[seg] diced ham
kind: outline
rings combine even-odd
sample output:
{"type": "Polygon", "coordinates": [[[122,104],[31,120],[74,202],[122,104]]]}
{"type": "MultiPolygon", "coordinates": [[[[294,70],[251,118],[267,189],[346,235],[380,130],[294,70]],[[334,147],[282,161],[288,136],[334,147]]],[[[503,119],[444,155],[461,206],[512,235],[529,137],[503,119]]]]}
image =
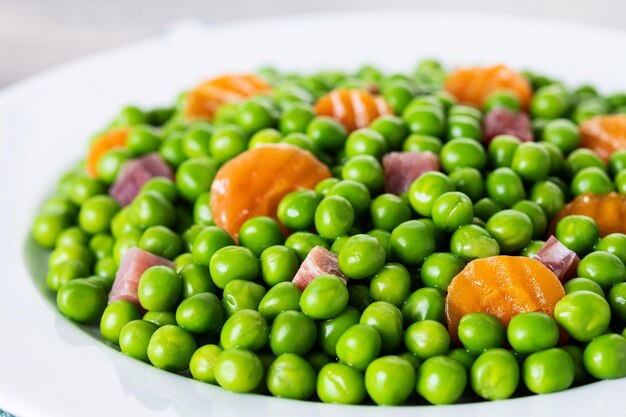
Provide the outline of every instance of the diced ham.
{"type": "Polygon", "coordinates": [[[152,153],[127,162],[122,167],[115,182],[109,190],[109,193],[120,205],[125,206],[131,203],[142,187],[147,181],[155,177],[163,177],[174,180],[174,172],[163,160],[158,153],[152,153]]]}
{"type": "Polygon", "coordinates": [[[485,144],[488,145],[493,138],[499,135],[511,135],[516,137],[522,141],[533,141],[533,136],[531,122],[528,114],[521,112],[514,112],[505,108],[495,108],[486,115],[483,122],[484,136],[485,144]]]}
{"type": "Polygon", "coordinates": [[[540,249],[535,256],[535,259],[542,263],[556,275],[561,282],[565,282],[577,275],[577,268],[580,260],[576,253],[572,251],[565,246],[554,236],[551,236],[540,249]]]}
{"type": "Polygon", "coordinates": [[[347,278],[345,276],[340,270],[338,264],[338,258],[336,254],[320,246],[315,246],[309,253],[302,263],[292,282],[302,290],[304,290],[314,279],[323,274],[330,274],[338,276],[345,282],[347,282],[347,278]]]}
{"type": "Polygon", "coordinates": [[[126,252],[122,258],[110,293],[108,303],[118,300],[127,300],[132,302],[141,308],[138,298],[137,292],[140,278],[145,270],[153,266],[162,265],[172,268],[176,265],[169,260],[153,254],[137,247],[132,247],[126,252]]]}
{"type": "Polygon", "coordinates": [[[385,187],[385,192],[399,195],[407,191],[414,180],[426,172],[431,171],[439,171],[439,160],[438,156],[431,152],[392,152],[384,155],[382,161],[384,172],[385,187]]]}

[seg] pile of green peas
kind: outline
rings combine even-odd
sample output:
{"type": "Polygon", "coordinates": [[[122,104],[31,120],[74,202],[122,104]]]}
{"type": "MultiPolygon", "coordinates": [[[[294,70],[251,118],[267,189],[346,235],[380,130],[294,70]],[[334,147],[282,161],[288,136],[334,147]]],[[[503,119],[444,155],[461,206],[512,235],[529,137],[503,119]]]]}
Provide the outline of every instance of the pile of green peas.
{"type": "Polygon", "coordinates": [[[626,234],[601,236],[593,218],[568,215],[557,224],[556,237],[581,258],[576,277],[565,284],[565,297],[557,303],[553,316],[532,311],[515,316],[507,327],[497,317],[477,311],[461,318],[457,339],[445,327],[445,294],[452,279],[472,260],[503,254],[533,257],[545,241],[551,218],[572,198],[583,193],[626,192],[626,150],[613,153],[607,165],[595,152],[580,148],[578,124],[592,116],[626,112],[626,94],[602,96],[590,85],[571,91],[557,81],[530,72],[524,73],[535,88],[530,110],[535,141],[523,143],[513,136],[499,135],[486,146],[482,142],[482,117],[499,106],[520,112],[520,101],[508,91],[494,91],[482,109],[459,104],[441,88],[447,73],[439,63],[427,59],[411,74],[386,74],[368,65],[354,73],[325,72],[309,75],[282,73],[267,67],[258,72],[274,85],[271,93],[221,107],[212,123],[183,118],[184,93],[173,107],[145,111],[133,106],[125,107],[108,127],[131,127],[128,147],[111,150],[98,162],[98,180],[86,174],[83,162],[60,178],[55,195],[45,202],[34,222],[31,235],[42,248],[51,249],[46,285],[57,294],[58,310],[77,323],[98,324],[103,338],[123,353],[167,371],[190,374],[195,379],[233,391],[345,404],[447,404],[478,399],[497,400],[528,393],[550,393],[597,380],[626,377],[626,340],[621,333],[626,324],[626,234]],[[272,143],[286,143],[308,150],[330,167],[333,175],[310,190],[298,190],[283,197],[275,217],[254,217],[240,227],[238,246],[230,235],[215,225],[209,204],[211,182],[222,164],[250,148],[272,143]],[[367,128],[350,133],[336,120],[314,114],[314,101],[334,88],[367,88],[376,86],[397,116],[380,116],[367,128]],[[106,193],[125,161],[156,151],[176,172],[176,180],[152,178],[128,207],[121,207],[106,193]],[[428,151],[438,155],[443,172],[429,172],[416,179],[404,195],[385,194],[382,155],[392,151],[428,151]],[[154,266],[142,273],[138,289],[139,307],[127,300],[106,303],[121,259],[134,246],[172,261],[176,267],[154,266]],[[339,268],[349,281],[331,274],[320,275],[302,292],[292,281],[302,262],[316,245],[337,253],[339,268]],[[285,239],[280,224],[292,232],[285,239]]]}

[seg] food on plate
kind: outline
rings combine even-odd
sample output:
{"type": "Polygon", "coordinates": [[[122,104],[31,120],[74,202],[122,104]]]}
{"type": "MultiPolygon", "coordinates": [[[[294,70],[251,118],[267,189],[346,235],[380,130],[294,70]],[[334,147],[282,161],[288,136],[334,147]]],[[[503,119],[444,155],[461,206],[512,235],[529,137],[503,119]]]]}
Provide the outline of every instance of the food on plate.
{"type": "Polygon", "coordinates": [[[331,71],[302,75],[267,68],[257,74],[218,75],[183,94],[172,107],[143,110],[129,105],[89,143],[85,160],[64,175],[32,224],[32,239],[50,251],[45,285],[55,294],[59,312],[83,326],[97,326],[108,345],[147,364],[235,392],[341,404],[448,404],[556,392],[596,380],[626,377],[626,226],[626,123],[624,95],[603,96],[588,85],[574,90],[550,78],[501,65],[463,68],[450,72],[434,60],[425,60],[411,74],[387,74],[369,65],[353,73],[331,71]]]}

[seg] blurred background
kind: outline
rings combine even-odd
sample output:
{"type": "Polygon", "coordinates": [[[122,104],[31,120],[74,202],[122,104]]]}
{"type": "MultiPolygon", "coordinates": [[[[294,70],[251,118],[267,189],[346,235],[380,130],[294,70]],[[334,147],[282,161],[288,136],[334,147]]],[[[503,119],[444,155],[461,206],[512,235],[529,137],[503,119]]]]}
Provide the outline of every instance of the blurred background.
{"type": "Polygon", "coordinates": [[[489,11],[549,18],[557,18],[626,30],[626,0],[599,0],[589,1],[567,0],[339,0],[108,0],[0,0],[0,87],[52,66],[59,64],[81,55],[135,40],[158,34],[177,22],[193,20],[204,22],[209,24],[245,18],[308,13],[339,10],[394,8],[421,10],[427,9],[489,11]]]}

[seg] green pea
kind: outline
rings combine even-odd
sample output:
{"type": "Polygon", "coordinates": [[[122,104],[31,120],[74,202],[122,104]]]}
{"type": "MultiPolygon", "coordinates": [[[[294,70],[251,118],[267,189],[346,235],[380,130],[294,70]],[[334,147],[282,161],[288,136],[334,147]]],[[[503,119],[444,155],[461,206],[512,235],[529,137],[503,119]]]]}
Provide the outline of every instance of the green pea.
{"type": "Polygon", "coordinates": [[[617,256],[622,262],[626,263],[626,235],[619,233],[612,233],[602,238],[597,244],[595,248],[596,251],[600,251],[612,253],[612,254],[617,256]]]}
{"type": "Polygon", "coordinates": [[[375,301],[366,307],[360,318],[359,323],[368,325],[374,327],[380,334],[382,342],[382,347],[381,352],[386,353],[396,350],[403,340],[402,321],[402,312],[393,304],[382,301],[375,301]]]}
{"type": "Polygon", "coordinates": [[[579,124],[590,118],[608,113],[609,110],[608,105],[603,99],[593,97],[582,101],[577,105],[572,113],[572,117],[573,121],[579,124]]]}
{"type": "Polygon", "coordinates": [[[487,197],[486,197],[477,201],[474,205],[474,215],[484,221],[487,221],[491,216],[504,208],[502,205],[487,197]]]}
{"type": "Polygon", "coordinates": [[[270,337],[270,347],[274,355],[280,355],[286,353],[292,353],[300,355],[304,355],[310,351],[316,341],[317,333],[317,329],[313,320],[306,315],[298,311],[287,310],[278,314],[273,321],[270,337]]]}
{"type": "Polygon", "coordinates": [[[342,178],[345,180],[353,180],[364,184],[372,194],[376,194],[382,190],[384,183],[384,173],[381,165],[377,159],[369,155],[358,155],[348,160],[344,165],[341,171],[342,178]]]}
{"type": "Polygon", "coordinates": [[[353,208],[356,219],[360,217],[367,212],[370,206],[370,193],[366,186],[358,182],[350,180],[343,180],[331,187],[326,194],[325,197],[338,196],[345,198],[353,208]]]}
{"type": "Polygon", "coordinates": [[[226,315],[230,316],[240,310],[247,309],[258,310],[259,305],[266,293],[265,288],[261,285],[253,282],[242,280],[234,280],[228,282],[224,288],[222,303],[226,311],[226,315]]]}
{"type": "Polygon", "coordinates": [[[251,149],[268,144],[280,143],[283,137],[281,133],[277,130],[273,128],[267,128],[258,131],[252,135],[248,144],[248,149],[251,149]]]}
{"type": "Polygon", "coordinates": [[[120,208],[118,203],[108,196],[97,195],[86,200],[81,207],[79,215],[79,224],[83,230],[91,234],[107,232],[110,228],[111,222],[113,218],[120,208]]]}
{"type": "Polygon", "coordinates": [[[295,253],[290,249],[284,246],[276,245],[268,248],[263,251],[260,258],[261,264],[261,271],[263,279],[267,285],[273,286],[283,282],[292,280],[299,267],[298,259],[295,253]]]}
{"type": "Polygon", "coordinates": [[[604,170],[606,169],[605,164],[598,154],[593,151],[589,149],[583,148],[579,148],[570,153],[567,159],[567,164],[572,175],[574,175],[580,171],[585,168],[594,167],[604,170]]]}
{"type": "Polygon", "coordinates": [[[484,111],[488,112],[496,108],[503,108],[508,109],[514,112],[520,111],[521,107],[520,101],[518,95],[512,91],[508,90],[496,90],[487,97],[485,102],[483,106],[484,111]]]}
{"type": "Polygon", "coordinates": [[[490,349],[502,347],[504,344],[506,331],[505,327],[499,318],[490,314],[477,312],[468,314],[462,317],[458,326],[458,338],[466,349],[474,353],[481,353],[490,349]]]}
{"type": "Polygon", "coordinates": [[[402,150],[405,152],[431,152],[438,155],[443,147],[443,142],[439,138],[432,136],[417,134],[412,134],[408,137],[407,137],[402,146],[402,150]]]}
{"type": "Polygon", "coordinates": [[[178,255],[179,255],[182,249],[182,242],[178,235],[166,227],[162,226],[152,226],[144,231],[139,241],[139,247],[156,255],[172,260],[178,255]]]}
{"type": "Polygon", "coordinates": [[[183,137],[181,133],[177,133],[168,135],[160,147],[159,150],[160,155],[166,163],[167,162],[170,166],[176,167],[180,166],[187,158],[187,156],[184,151],[184,141],[183,137]]]}
{"type": "Polygon", "coordinates": [[[598,337],[591,341],[584,350],[584,364],[587,371],[594,377],[598,379],[616,379],[626,376],[626,340],[622,336],[615,334],[606,334],[598,337]]]}
{"type": "Polygon", "coordinates": [[[270,246],[279,245],[285,241],[279,224],[273,218],[261,216],[248,219],[241,227],[239,233],[239,244],[251,250],[256,256],[260,256],[262,252],[270,246]]]}
{"type": "Polygon", "coordinates": [[[345,331],[341,336],[337,342],[336,349],[338,358],[344,363],[354,367],[357,369],[364,371],[372,361],[378,357],[382,344],[380,336],[377,330],[369,326],[361,324],[356,324],[345,331]]]}
{"type": "Polygon", "coordinates": [[[42,213],[37,216],[33,224],[31,232],[34,240],[40,246],[47,249],[53,248],[61,232],[67,228],[70,224],[68,217],[62,214],[48,213],[42,213]]]}
{"type": "Polygon", "coordinates": [[[604,170],[596,167],[588,167],[580,170],[576,173],[571,183],[571,191],[576,196],[589,192],[596,194],[605,194],[614,191],[613,183],[604,170]]]}
{"type": "Polygon", "coordinates": [[[208,226],[200,231],[197,235],[194,241],[192,251],[193,262],[205,266],[210,266],[210,261],[214,254],[220,249],[229,246],[234,245],[235,243],[231,236],[224,230],[216,226],[208,226]]]}
{"type": "Polygon", "coordinates": [[[343,125],[334,119],[324,116],[318,116],[311,120],[307,127],[306,133],[311,139],[315,147],[326,152],[335,152],[343,148],[347,138],[347,133],[343,125]]]}
{"type": "Polygon", "coordinates": [[[542,312],[526,312],[513,317],[510,322],[507,331],[508,340],[511,346],[516,352],[524,354],[534,353],[555,347],[559,338],[559,332],[555,321],[548,315],[542,312]]]}
{"type": "Polygon", "coordinates": [[[134,225],[130,218],[132,210],[131,211],[131,206],[126,206],[117,212],[117,213],[113,218],[111,222],[111,233],[113,237],[117,239],[123,234],[130,231],[136,231],[140,230],[139,227],[134,225]]]}
{"type": "Polygon", "coordinates": [[[144,320],[138,319],[127,322],[120,330],[118,339],[121,351],[125,354],[139,360],[145,362],[149,362],[148,353],[148,347],[151,337],[158,328],[156,324],[144,320]]]}
{"type": "Polygon", "coordinates": [[[373,360],[367,368],[365,374],[365,385],[368,394],[377,405],[399,405],[406,401],[410,395],[416,382],[416,373],[412,363],[400,356],[386,356],[373,360]]]}
{"type": "Polygon", "coordinates": [[[48,267],[51,268],[58,264],[62,263],[69,260],[83,263],[90,268],[93,262],[93,257],[89,249],[81,245],[67,245],[58,247],[51,253],[48,259],[48,267]]]}
{"type": "Polygon", "coordinates": [[[585,368],[583,355],[583,351],[580,347],[573,345],[566,345],[561,348],[564,350],[572,357],[574,364],[575,369],[574,374],[574,385],[581,384],[585,382],[589,379],[589,374],[585,368]]]}
{"type": "Polygon", "coordinates": [[[577,125],[568,119],[556,119],[547,123],[542,134],[542,140],[552,143],[558,146],[564,154],[568,154],[578,148],[580,143],[580,136],[577,125]]]}
{"type": "Polygon", "coordinates": [[[380,159],[387,151],[387,144],[383,135],[372,129],[367,128],[363,129],[359,129],[351,133],[348,137],[345,144],[345,152],[347,157],[350,158],[360,155],[370,155],[378,159],[380,159]]]}
{"type": "Polygon", "coordinates": [[[481,170],[486,166],[487,160],[486,152],[480,143],[473,139],[463,138],[457,138],[446,143],[441,150],[440,156],[440,160],[443,170],[448,173],[458,168],[469,167],[481,170]]]}
{"type": "Polygon", "coordinates": [[[96,170],[99,180],[108,185],[112,184],[116,179],[119,172],[123,164],[130,159],[131,156],[128,150],[123,148],[115,148],[102,155],[97,163],[96,170]]]}
{"type": "Polygon", "coordinates": [[[293,251],[296,255],[300,263],[303,262],[308,254],[315,246],[320,246],[328,250],[328,243],[321,237],[319,235],[307,232],[296,232],[288,237],[285,242],[285,246],[293,251]]]}
{"type": "Polygon", "coordinates": [[[176,185],[182,197],[190,201],[194,201],[202,194],[209,191],[217,170],[214,161],[206,157],[198,157],[189,159],[182,163],[178,169],[176,175],[176,185]]]}
{"type": "MultiPolygon", "coordinates": [[[[111,256],[115,242],[114,238],[110,235],[105,233],[100,233],[95,235],[90,239],[88,243],[90,249],[96,259],[100,260],[107,257],[111,256]]],[[[89,238],[82,230],[78,233],[83,233],[85,238],[89,238]]],[[[76,239],[77,244],[83,238],[78,238],[76,235],[77,241],[76,239]]],[[[70,231],[73,229],[68,229],[65,231],[70,231]]],[[[81,244],[87,244],[86,240],[85,242],[81,244]]],[[[81,230],[79,228],[73,230],[81,230]]],[[[56,244],[59,245],[59,242],[56,244]]]]}
{"type": "Polygon", "coordinates": [[[549,218],[551,218],[559,212],[564,205],[565,196],[560,187],[555,183],[551,181],[542,181],[534,184],[530,192],[530,200],[538,204],[544,211],[549,218]]]}
{"type": "Polygon", "coordinates": [[[57,237],[55,246],[60,247],[58,246],[76,245],[85,246],[89,243],[90,237],[86,232],[79,227],[75,226],[66,229],[60,232],[57,237]]]}
{"type": "Polygon", "coordinates": [[[314,220],[315,212],[320,200],[316,192],[309,190],[299,190],[288,194],[282,199],[277,208],[277,217],[283,225],[291,230],[298,231],[310,229],[314,224],[314,220]]]}
{"type": "Polygon", "coordinates": [[[251,391],[258,387],[262,380],[264,371],[262,363],[258,356],[248,350],[235,348],[229,348],[220,353],[215,361],[214,368],[215,381],[223,388],[229,391],[241,393],[251,391]]]}
{"type": "Polygon", "coordinates": [[[406,330],[404,337],[405,345],[409,351],[413,353],[421,359],[425,359],[440,355],[444,355],[449,351],[450,343],[450,336],[444,325],[437,321],[431,320],[422,320],[411,324],[406,330]]]}
{"type": "Polygon", "coordinates": [[[336,195],[325,197],[318,205],[315,212],[315,227],[320,236],[326,239],[334,239],[340,236],[348,234],[354,223],[355,217],[355,213],[353,208],[349,201],[342,197],[336,195]]]}
{"type": "Polygon", "coordinates": [[[71,319],[80,323],[91,323],[99,320],[105,309],[107,302],[107,296],[102,287],[81,279],[74,279],[63,285],[58,291],[56,299],[59,310],[66,316],[71,319]]]}
{"type": "Polygon", "coordinates": [[[440,108],[433,106],[422,105],[413,110],[408,108],[412,105],[410,104],[404,111],[403,118],[411,133],[418,134],[428,135],[437,137],[441,137],[444,133],[445,127],[445,122],[443,114],[440,108]]]}
{"type": "Polygon", "coordinates": [[[537,144],[543,148],[548,152],[549,158],[549,174],[553,176],[563,175],[566,170],[566,165],[562,150],[556,145],[552,143],[548,142],[538,142],[537,144]]]}
{"type": "Polygon", "coordinates": [[[315,391],[316,379],[316,372],[312,365],[306,360],[296,354],[286,353],[277,357],[270,366],[267,372],[267,382],[268,388],[272,395],[277,397],[295,399],[305,400],[311,397],[315,391]]]}
{"type": "Polygon", "coordinates": [[[614,176],[618,174],[622,170],[626,169],[626,150],[618,150],[612,153],[609,158],[608,164],[610,173],[614,176]]]}
{"type": "Polygon", "coordinates": [[[299,301],[302,294],[299,288],[294,284],[290,282],[281,282],[270,288],[261,300],[258,306],[259,313],[269,322],[273,321],[277,315],[282,312],[291,310],[296,311],[300,311],[299,301]]]}
{"type": "Polygon", "coordinates": [[[224,310],[217,296],[209,292],[206,292],[193,295],[183,300],[176,310],[176,320],[179,326],[188,331],[195,334],[200,334],[210,332],[216,330],[224,323],[225,317],[224,310]]]}
{"type": "Polygon", "coordinates": [[[447,125],[447,139],[468,138],[478,141],[482,141],[482,127],[479,121],[470,116],[457,115],[448,118],[447,125]]]}
{"type": "Polygon", "coordinates": [[[208,156],[209,152],[209,144],[214,130],[212,125],[204,121],[198,121],[190,125],[183,137],[183,151],[188,158],[192,158],[204,156],[208,156]]]}
{"type": "Polygon", "coordinates": [[[374,228],[388,231],[392,230],[400,224],[411,219],[411,212],[408,204],[398,196],[391,194],[382,194],[373,200],[370,209],[370,218],[374,227],[374,228]]]}
{"type": "Polygon", "coordinates": [[[300,148],[312,153],[316,153],[317,151],[314,146],[310,138],[306,134],[302,133],[292,133],[287,135],[282,139],[281,143],[286,144],[292,145],[300,148]]]}
{"type": "Polygon", "coordinates": [[[226,246],[216,251],[211,258],[209,267],[212,278],[217,287],[223,289],[227,283],[235,279],[253,281],[259,276],[259,264],[258,260],[252,251],[244,247],[236,246],[226,246]]]}
{"type": "Polygon", "coordinates": [[[477,357],[477,355],[465,349],[457,348],[458,349],[453,349],[448,353],[448,357],[455,360],[461,364],[466,370],[468,372],[470,371],[473,364],[477,357]]]}
{"type": "Polygon", "coordinates": [[[522,249],[530,242],[533,232],[533,225],[528,215],[520,211],[512,210],[503,210],[493,215],[487,222],[486,229],[496,240],[503,253],[513,253],[522,249]]]}
{"type": "Polygon", "coordinates": [[[523,365],[523,376],[524,382],[527,388],[534,393],[538,394],[542,394],[560,391],[568,388],[573,384],[575,373],[575,368],[573,359],[565,350],[557,348],[553,348],[537,352],[532,354],[525,359],[523,365]]]}
{"type": "Polygon", "coordinates": [[[175,312],[171,311],[148,311],[143,315],[143,320],[156,324],[159,328],[165,325],[176,325],[175,312]]]}
{"type": "Polygon", "coordinates": [[[382,95],[387,103],[391,106],[395,114],[401,114],[404,109],[414,97],[415,93],[413,85],[405,80],[395,80],[392,82],[385,83],[385,86],[382,91],[382,95]]]}
{"type": "Polygon", "coordinates": [[[273,109],[262,100],[257,100],[253,98],[241,104],[237,116],[237,123],[247,132],[252,133],[262,129],[271,127],[276,124],[277,118],[273,109]]]}
{"type": "Polygon", "coordinates": [[[94,267],[94,272],[96,276],[103,277],[111,279],[114,279],[118,268],[116,263],[113,257],[109,256],[101,259],[97,261],[94,267]]]}
{"type": "Polygon", "coordinates": [[[138,296],[141,306],[147,310],[171,310],[177,305],[182,288],[182,281],[179,275],[169,267],[163,266],[152,266],[144,271],[141,277],[138,288],[138,296]]]}
{"type": "Polygon", "coordinates": [[[430,320],[443,322],[445,318],[445,295],[442,291],[435,288],[424,287],[416,290],[407,298],[402,308],[402,313],[405,327],[419,321],[430,320]]]}
{"type": "Polygon", "coordinates": [[[433,287],[441,290],[446,291],[453,278],[465,267],[466,263],[457,255],[447,252],[439,252],[433,254],[426,258],[420,270],[420,277],[423,285],[427,287],[433,287]]]}
{"type": "Polygon", "coordinates": [[[527,200],[522,200],[512,205],[512,210],[521,212],[527,215],[531,221],[533,228],[532,239],[540,239],[543,237],[547,227],[548,220],[546,215],[542,208],[535,202],[527,200]]]}
{"type": "Polygon", "coordinates": [[[146,191],[139,194],[133,201],[130,206],[130,220],[135,226],[144,229],[153,226],[172,226],[175,221],[175,212],[173,207],[170,202],[165,199],[161,194],[155,191],[146,191]]]}
{"type": "Polygon", "coordinates": [[[539,144],[532,142],[526,142],[519,145],[515,151],[511,164],[511,168],[524,180],[536,182],[546,179],[549,174],[550,168],[550,156],[547,150],[539,144]]]}
{"type": "Polygon", "coordinates": [[[515,152],[522,142],[517,137],[509,135],[498,135],[489,143],[488,150],[488,159],[491,167],[496,168],[511,167],[515,152]]]}
{"type": "MultiPolygon", "coordinates": [[[[233,158],[246,150],[248,146],[248,137],[245,130],[238,126],[230,124],[226,124],[215,129],[215,130],[209,142],[209,153],[219,165],[233,158]]],[[[246,129],[252,126],[246,125],[246,129]]],[[[254,130],[248,130],[251,134],[254,130]]]]}
{"type": "Polygon", "coordinates": [[[430,217],[432,212],[432,207],[435,200],[445,193],[450,192],[455,190],[453,183],[446,175],[438,172],[431,171],[422,175],[412,183],[408,191],[409,201],[414,210],[420,215],[430,217]]]}
{"type": "Polygon", "coordinates": [[[194,379],[197,380],[214,385],[216,385],[217,381],[215,375],[215,365],[217,358],[223,351],[222,347],[212,344],[208,344],[198,348],[193,354],[190,361],[189,368],[191,374],[194,379]]]}
{"type": "Polygon", "coordinates": [[[622,282],[615,285],[610,289],[607,299],[611,308],[612,314],[613,317],[617,317],[621,322],[626,322],[626,283],[622,282]]]}
{"type": "Polygon", "coordinates": [[[569,99],[567,94],[561,86],[556,84],[542,86],[535,92],[531,100],[531,113],[533,117],[539,117],[549,119],[555,119],[561,117],[567,112],[569,105],[569,99]]]}
{"type": "Polygon", "coordinates": [[[445,356],[436,356],[428,359],[418,368],[417,375],[417,392],[429,402],[437,405],[454,403],[460,398],[467,384],[467,374],[464,367],[460,363],[455,360],[445,356]]]}
{"type": "Polygon", "coordinates": [[[450,252],[462,258],[463,260],[468,262],[474,259],[496,256],[500,253],[500,247],[498,243],[487,230],[479,226],[473,225],[465,225],[453,233],[450,242],[450,252]]]}
{"type": "Polygon", "coordinates": [[[375,238],[369,235],[359,234],[349,238],[340,250],[338,257],[339,268],[347,276],[354,279],[363,279],[372,276],[383,267],[386,257],[386,253],[380,242],[375,238]]]}
{"type": "Polygon", "coordinates": [[[100,331],[103,337],[108,341],[115,344],[119,344],[121,329],[128,323],[134,320],[141,319],[142,315],[138,308],[132,302],[125,300],[118,300],[111,303],[105,308],[100,321],[100,331]]]}
{"type": "Polygon", "coordinates": [[[309,104],[301,103],[295,103],[286,108],[282,114],[279,121],[279,127],[282,134],[286,135],[292,133],[305,133],[309,123],[316,116],[312,108],[309,104]]]}
{"type": "Polygon", "coordinates": [[[322,320],[331,318],[337,315],[343,311],[347,305],[348,301],[348,291],[344,282],[341,278],[328,274],[323,274],[314,279],[304,290],[300,299],[300,308],[306,315],[316,320],[322,320]]]}
{"type": "Polygon", "coordinates": [[[244,309],[236,312],[226,320],[222,328],[220,336],[220,344],[225,349],[237,348],[246,349],[253,351],[257,351],[263,348],[267,344],[269,337],[269,329],[266,321],[260,313],[254,310],[244,309]]]}
{"type": "Polygon", "coordinates": [[[352,307],[348,306],[338,315],[330,319],[324,321],[320,323],[318,334],[318,344],[324,353],[332,357],[336,357],[336,345],[338,340],[345,331],[352,326],[358,324],[361,315],[359,311],[352,307]]]}
{"type": "Polygon", "coordinates": [[[612,286],[626,281],[626,268],[621,260],[616,256],[607,252],[592,252],[584,257],[580,262],[577,269],[578,276],[591,279],[600,285],[605,291],[610,289],[612,286]]]}
{"type": "Polygon", "coordinates": [[[408,133],[408,129],[404,122],[400,117],[385,115],[377,118],[370,124],[369,128],[379,133],[384,137],[387,147],[391,151],[400,150],[405,139],[408,133]]]}
{"type": "Polygon", "coordinates": [[[625,169],[616,174],[614,180],[615,189],[621,194],[626,194],[626,169],[625,169]]]}
{"type": "Polygon", "coordinates": [[[392,231],[390,243],[392,258],[397,260],[406,265],[420,265],[426,258],[434,253],[436,249],[436,243],[434,234],[432,228],[428,226],[424,223],[416,220],[411,220],[401,224],[392,231]]]}
{"type": "Polygon", "coordinates": [[[87,276],[89,273],[89,267],[83,262],[72,260],[67,260],[54,265],[50,268],[46,277],[46,285],[52,290],[56,292],[71,280],[87,276]]]}
{"type": "Polygon", "coordinates": [[[182,279],[182,298],[188,298],[197,294],[206,292],[217,293],[217,288],[211,278],[209,270],[206,266],[191,263],[186,265],[180,269],[179,273],[182,279]]]}
{"type": "Polygon", "coordinates": [[[453,183],[455,190],[463,193],[469,197],[474,202],[480,200],[485,194],[484,184],[481,172],[474,168],[460,168],[453,171],[449,176],[450,181],[453,183]]]}
{"type": "Polygon", "coordinates": [[[518,363],[514,355],[510,351],[500,348],[494,348],[486,351],[477,358],[472,366],[470,373],[470,380],[472,388],[476,394],[485,399],[491,400],[508,399],[516,390],[519,382],[520,372],[518,363]]]}
{"type": "Polygon", "coordinates": [[[409,272],[403,265],[395,263],[388,263],[381,268],[372,278],[370,282],[370,292],[373,300],[378,301],[385,301],[395,305],[400,308],[410,295],[411,279],[409,272]]]}
{"type": "Polygon", "coordinates": [[[559,221],[556,227],[556,238],[567,247],[577,253],[580,258],[592,251],[599,238],[599,228],[593,219],[587,216],[579,215],[571,215],[563,218],[559,221]]]}
{"type": "Polygon", "coordinates": [[[69,197],[73,203],[80,206],[92,197],[105,193],[105,189],[104,184],[93,178],[86,175],[77,175],[71,182],[69,197]]]}
{"type": "Polygon", "coordinates": [[[557,323],[566,330],[571,337],[578,341],[587,342],[605,332],[609,325],[611,312],[608,302],[598,294],[588,291],[583,290],[570,293],[564,296],[555,306],[554,313],[554,317],[557,323]]]}
{"type": "Polygon", "coordinates": [[[472,203],[469,197],[460,192],[448,192],[443,194],[433,202],[431,215],[436,227],[447,232],[451,232],[464,225],[471,223],[474,216],[472,203]]]}
{"type": "Polygon", "coordinates": [[[326,365],[319,371],[317,381],[317,394],[322,402],[328,403],[349,404],[359,404],[366,398],[366,390],[363,376],[361,372],[347,365],[335,363],[331,363],[326,365]]]}
{"type": "Polygon", "coordinates": [[[516,172],[509,168],[497,168],[487,176],[486,187],[488,197],[494,201],[503,205],[506,207],[510,207],[519,201],[524,200],[526,195],[522,180],[516,172]]]}
{"type": "Polygon", "coordinates": [[[565,293],[567,294],[578,291],[582,291],[584,290],[593,292],[603,297],[605,297],[604,291],[600,285],[596,282],[588,278],[579,277],[568,280],[564,285],[565,293]]]}
{"type": "Polygon", "coordinates": [[[519,254],[520,256],[524,256],[530,258],[534,258],[538,252],[543,246],[546,242],[539,240],[531,240],[527,246],[523,248],[521,252],[519,254]]]}

